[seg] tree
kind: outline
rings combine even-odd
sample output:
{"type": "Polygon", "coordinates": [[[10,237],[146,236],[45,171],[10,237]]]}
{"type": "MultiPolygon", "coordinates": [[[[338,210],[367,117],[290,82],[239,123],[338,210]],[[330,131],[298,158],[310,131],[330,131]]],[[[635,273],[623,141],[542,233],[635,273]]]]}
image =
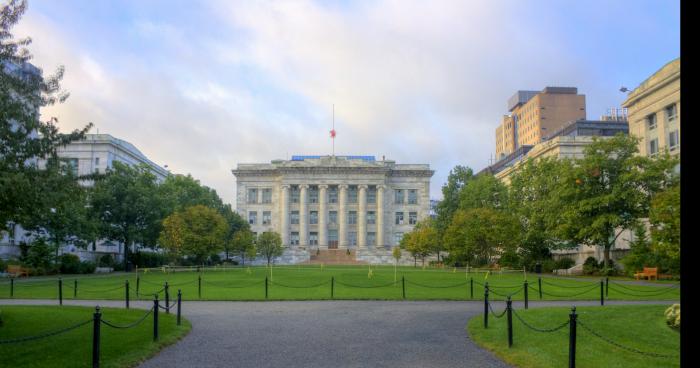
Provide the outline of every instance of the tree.
{"type": "Polygon", "coordinates": [[[269,266],[273,258],[278,257],[282,255],[284,251],[281,238],[279,233],[273,232],[264,232],[260,234],[259,233],[256,243],[258,254],[265,258],[267,261],[267,265],[269,266]]]}
{"type": "Polygon", "coordinates": [[[462,260],[470,264],[490,264],[496,256],[509,251],[513,251],[518,244],[520,231],[517,219],[509,213],[488,208],[479,208],[467,210],[458,210],[445,234],[444,241],[453,259],[462,260]]]}
{"type": "Polygon", "coordinates": [[[463,186],[459,192],[459,209],[486,208],[490,208],[499,210],[503,210],[507,209],[509,200],[508,195],[508,188],[491,174],[483,174],[473,177],[467,185],[463,186]]]}
{"type": "Polygon", "coordinates": [[[220,211],[224,208],[224,204],[216,191],[206,186],[201,185],[199,181],[195,179],[190,175],[174,174],[176,175],[170,175],[159,185],[159,189],[162,193],[166,213],[170,214],[188,207],[196,205],[203,205],[220,211]]]}
{"type": "Polygon", "coordinates": [[[155,247],[161,227],[161,223],[164,213],[161,197],[157,187],[156,178],[146,165],[130,166],[114,160],[112,168],[108,169],[104,178],[96,181],[92,191],[91,202],[92,214],[101,221],[99,231],[100,237],[124,243],[124,256],[125,268],[128,272],[128,258],[129,250],[136,242],[144,246],[155,247]]]}
{"type": "MultiPolygon", "coordinates": [[[[237,234],[243,231],[249,231],[250,227],[248,223],[237,213],[232,210],[230,204],[225,204],[220,210],[220,212],[227,222],[228,228],[225,242],[224,243],[224,251],[227,260],[231,251],[235,252],[236,248],[234,245],[234,239],[237,234]]],[[[245,257],[245,253],[240,256],[245,257]]],[[[254,246],[254,237],[253,239],[253,248],[254,246]]]]}
{"type": "Polygon", "coordinates": [[[40,108],[66,101],[68,94],[59,87],[65,70],[60,66],[55,74],[47,77],[42,76],[41,70],[28,63],[32,56],[26,47],[32,42],[30,38],[15,40],[11,31],[26,10],[26,1],[10,0],[0,7],[0,174],[0,226],[19,224],[28,224],[48,208],[44,200],[49,193],[43,191],[45,185],[37,185],[46,175],[45,170],[39,164],[45,160],[56,159],[56,148],[82,138],[92,125],[88,125],[82,129],[66,134],[59,132],[57,119],[53,117],[47,121],[41,121],[40,108]]]}
{"type": "Polygon", "coordinates": [[[179,257],[192,257],[199,264],[203,263],[206,259],[222,250],[227,232],[227,224],[225,219],[214,209],[201,205],[195,205],[176,212],[167,217],[163,222],[163,228],[159,240],[160,244],[171,253],[179,257]]]}
{"type": "Polygon", "coordinates": [[[677,182],[677,177],[673,171],[678,161],[665,153],[653,158],[638,156],[638,138],[620,134],[607,139],[600,139],[596,137],[592,143],[584,148],[584,158],[575,160],[573,169],[563,184],[558,197],[561,201],[556,232],[563,238],[573,242],[600,246],[604,248],[604,259],[605,269],[609,266],[610,250],[623,231],[632,228],[638,220],[648,215],[651,198],[655,193],[677,182]]]}
{"type": "Polygon", "coordinates": [[[422,265],[425,266],[425,258],[434,252],[436,245],[439,241],[437,229],[431,224],[430,219],[426,219],[416,224],[416,225],[412,231],[404,235],[401,241],[400,246],[410,252],[414,257],[414,261],[418,258],[422,258],[422,265]]]}
{"type": "Polygon", "coordinates": [[[401,248],[399,246],[395,246],[392,250],[392,255],[395,260],[395,275],[394,280],[396,283],[397,279],[397,266],[402,256],[401,248]]]}
{"type": "Polygon", "coordinates": [[[252,254],[254,258],[256,250],[255,243],[255,235],[251,231],[247,229],[243,229],[235,233],[232,240],[231,250],[241,256],[243,266],[245,263],[245,258],[252,254]]]}
{"type": "Polygon", "coordinates": [[[671,273],[676,274],[680,273],[680,247],[681,243],[680,222],[680,200],[680,184],[678,184],[656,194],[652,200],[649,216],[652,248],[657,255],[663,269],[667,270],[671,273]]]}
{"type": "Polygon", "coordinates": [[[437,205],[436,211],[437,215],[436,222],[436,227],[441,238],[449,225],[456,210],[458,209],[460,200],[460,191],[474,176],[472,168],[458,165],[450,171],[446,182],[442,188],[443,199],[437,205]]]}

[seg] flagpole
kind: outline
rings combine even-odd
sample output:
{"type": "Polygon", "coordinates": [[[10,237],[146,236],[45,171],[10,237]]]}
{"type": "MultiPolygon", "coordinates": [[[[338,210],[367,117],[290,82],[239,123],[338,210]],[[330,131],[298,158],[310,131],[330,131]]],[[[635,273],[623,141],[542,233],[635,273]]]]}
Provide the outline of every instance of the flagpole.
{"type": "Polygon", "coordinates": [[[332,154],[333,158],[335,156],[334,151],[335,132],[334,125],[334,103],[333,105],[333,126],[332,128],[334,133],[332,137],[332,154]]]}

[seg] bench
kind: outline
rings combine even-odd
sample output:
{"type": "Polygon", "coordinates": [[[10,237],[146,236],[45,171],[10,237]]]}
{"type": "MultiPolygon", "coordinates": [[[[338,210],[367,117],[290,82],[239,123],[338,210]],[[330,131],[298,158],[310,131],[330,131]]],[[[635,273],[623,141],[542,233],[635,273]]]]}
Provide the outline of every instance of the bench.
{"type": "Polygon", "coordinates": [[[658,280],[658,267],[651,268],[649,267],[644,267],[642,272],[635,273],[634,276],[638,281],[641,277],[650,280],[655,279],[653,280],[658,280]]]}
{"type": "Polygon", "coordinates": [[[16,277],[21,277],[22,275],[26,276],[29,276],[28,270],[18,265],[8,265],[7,267],[7,271],[11,276],[16,277]]]}

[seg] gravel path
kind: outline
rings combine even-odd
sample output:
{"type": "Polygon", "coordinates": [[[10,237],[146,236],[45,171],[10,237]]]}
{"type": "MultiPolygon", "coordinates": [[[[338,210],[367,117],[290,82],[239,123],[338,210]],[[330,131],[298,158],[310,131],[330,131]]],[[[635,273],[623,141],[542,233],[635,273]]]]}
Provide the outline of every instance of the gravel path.
{"type": "MultiPolygon", "coordinates": [[[[296,301],[274,302],[193,302],[183,302],[183,315],[192,322],[192,330],[183,340],[165,349],[155,357],[140,366],[145,368],[154,367],[174,368],[179,367],[342,367],[509,367],[489,352],[477,347],[468,337],[465,327],[469,318],[483,312],[483,302],[433,301],[296,301]]],[[[531,301],[530,307],[544,306],[599,305],[594,301],[572,302],[543,302],[531,301]]],[[[64,305],[94,305],[123,307],[123,301],[68,301],[64,305]]],[[[0,300],[0,304],[56,304],[56,301],[25,300],[0,300]]],[[[631,301],[612,301],[605,304],[649,304],[670,302],[631,301]]],[[[131,306],[146,308],[151,306],[151,302],[135,301],[131,306]]],[[[504,303],[494,303],[494,310],[501,310],[504,303]]],[[[522,303],[514,302],[514,308],[522,308],[522,303]]]]}

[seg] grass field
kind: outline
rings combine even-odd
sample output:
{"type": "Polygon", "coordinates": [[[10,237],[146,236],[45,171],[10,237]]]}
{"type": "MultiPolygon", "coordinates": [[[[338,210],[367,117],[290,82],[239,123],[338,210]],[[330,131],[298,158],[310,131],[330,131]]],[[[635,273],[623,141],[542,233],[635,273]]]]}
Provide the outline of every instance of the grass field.
{"type": "MultiPolygon", "coordinates": [[[[521,272],[490,273],[487,279],[484,273],[467,273],[463,270],[399,267],[395,275],[393,266],[373,266],[370,274],[368,266],[308,266],[281,266],[270,269],[264,267],[207,269],[199,273],[195,271],[163,272],[158,269],[143,273],[125,273],[100,276],[63,276],[63,299],[108,299],[121,300],[125,298],[125,280],[130,281],[130,299],[151,299],[157,291],[162,299],[164,282],[169,282],[170,298],[174,299],[178,289],[182,290],[183,300],[199,300],[199,279],[201,275],[201,300],[265,300],[265,277],[268,279],[267,297],[271,300],[308,300],[331,299],[331,291],[333,299],[362,299],[403,300],[404,289],[407,300],[471,300],[473,279],[473,299],[483,299],[485,282],[489,283],[491,300],[503,300],[510,293],[514,300],[522,300],[524,296],[523,284],[524,276],[521,272]],[[77,294],[74,288],[77,279],[77,294]]],[[[595,300],[600,298],[600,281],[542,277],[542,300],[595,300]]],[[[658,286],[626,285],[610,281],[608,300],[678,300],[681,286],[662,284],[658,286]]],[[[54,299],[58,297],[57,277],[38,278],[15,280],[13,298],[35,298],[54,299]]],[[[529,285],[528,290],[530,300],[539,300],[539,288],[537,275],[528,274],[529,285]]],[[[9,298],[11,293],[9,280],[1,280],[0,285],[0,298],[9,298]]]]}
{"type": "MultiPolygon", "coordinates": [[[[92,344],[93,326],[92,322],[65,333],[27,342],[8,344],[0,344],[0,367],[92,367],[92,344]]],[[[151,356],[164,347],[173,343],[186,334],[191,328],[190,323],[183,318],[181,326],[176,326],[175,316],[171,314],[159,313],[159,342],[153,342],[153,326],[152,317],[148,316],[141,324],[129,329],[114,329],[103,324],[101,328],[100,362],[102,367],[131,367],[151,356]]],[[[0,340],[31,336],[57,330],[92,319],[94,308],[67,306],[1,306],[3,324],[0,328],[0,340]]],[[[139,309],[127,309],[102,308],[102,318],[119,325],[125,325],[139,320],[147,311],[139,309]]]]}
{"type": "MultiPolygon", "coordinates": [[[[680,352],[680,333],[668,327],[663,316],[666,305],[640,305],[630,306],[582,307],[577,309],[578,320],[594,331],[621,345],[644,352],[651,352],[664,355],[678,356],[680,352]]],[[[505,317],[499,319],[489,318],[489,329],[484,329],[482,316],[476,316],[470,320],[467,327],[470,335],[478,345],[486,348],[505,361],[518,367],[568,367],[569,326],[555,332],[549,333],[536,332],[528,329],[513,315],[513,348],[507,348],[507,322],[505,317]]],[[[625,350],[614,346],[593,335],[579,325],[577,329],[576,367],[650,367],[680,367],[680,358],[653,357],[625,350]]],[[[536,328],[552,328],[569,320],[570,308],[541,308],[517,311],[521,318],[536,328]]]]}

